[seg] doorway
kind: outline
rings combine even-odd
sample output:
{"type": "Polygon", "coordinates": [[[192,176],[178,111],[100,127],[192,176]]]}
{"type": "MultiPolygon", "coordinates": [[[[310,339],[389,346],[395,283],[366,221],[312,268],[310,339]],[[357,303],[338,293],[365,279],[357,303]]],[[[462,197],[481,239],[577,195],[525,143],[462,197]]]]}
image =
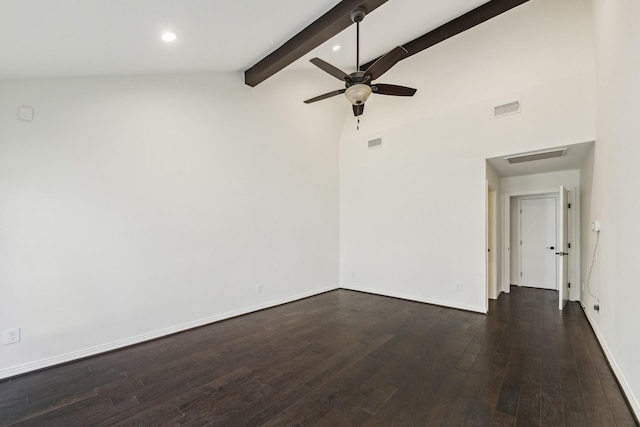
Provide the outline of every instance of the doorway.
{"type": "Polygon", "coordinates": [[[570,192],[561,184],[558,192],[530,193],[504,193],[504,206],[502,227],[503,231],[503,244],[506,251],[504,256],[502,292],[510,292],[510,286],[534,287],[558,291],[558,306],[561,311],[569,299],[571,283],[569,279],[580,280],[576,274],[576,259],[580,258],[576,249],[572,249],[571,240],[577,238],[572,229],[579,226],[576,210],[568,214],[578,192],[570,192]],[[540,263],[547,263],[542,267],[540,263]]]}
{"type": "MultiPolygon", "coordinates": [[[[519,206],[511,204],[518,198],[527,196],[556,195],[558,206],[557,220],[558,234],[555,243],[557,262],[558,283],[564,283],[557,288],[560,306],[568,299],[576,301],[580,299],[580,216],[578,207],[580,206],[580,172],[576,165],[582,164],[593,147],[593,141],[559,147],[550,147],[535,151],[504,154],[486,159],[486,179],[497,192],[497,243],[494,254],[497,261],[497,297],[502,293],[509,293],[512,285],[520,285],[520,267],[512,268],[518,264],[519,254],[518,227],[517,220],[511,221],[511,218],[518,218],[519,206]],[[562,157],[546,157],[541,154],[561,151],[562,157]],[[559,250],[560,243],[566,245],[559,250]]],[[[489,280],[490,265],[487,265],[487,300],[493,297],[489,280]]],[[[489,215],[488,208],[486,212],[487,228],[487,236],[489,215]]],[[[544,248],[552,246],[546,244],[544,248]]]]}
{"type": "Polygon", "coordinates": [[[523,197],[518,199],[519,210],[518,214],[519,230],[519,262],[517,266],[511,265],[512,269],[519,273],[519,286],[558,290],[557,262],[556,258],[557,236],[557,195],[543,195],[531,197],[523,197]]]}

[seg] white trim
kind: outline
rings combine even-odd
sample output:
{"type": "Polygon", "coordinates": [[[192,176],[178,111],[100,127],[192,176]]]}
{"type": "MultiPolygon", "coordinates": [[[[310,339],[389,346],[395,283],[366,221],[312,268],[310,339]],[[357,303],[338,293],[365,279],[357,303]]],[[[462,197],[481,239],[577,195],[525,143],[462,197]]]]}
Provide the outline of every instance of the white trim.
{"type": "Polygon", "coordinates": [[[487,314],[487,309],[483,306],[479,306],[463,304],[450,301],[427,298],[414,295],[397,292],[391,292],[384,290],[359,286],[341,285],[341,289],[363,292],[377,295],[403,299],[413,301],[431,304],[451,308],[487,314]]]}
{"type": "Polygon", "coordinates": [[[499,225],[501,232],[502,247],[501,248],[501,267],[502,271],[501,278],[501,288],[503,293],[510,293],[511,277],[511,253],[510,230],[505,230],[508,226],[510,229],[511,219],[511,204],[510,195],[501,192],[502,194],[502,206],[503,210],[499,225]]]}
{"type": "MultiPolygon", "coordinates": [[[[488,311],[489,300],[490,296],[489,289],[489,258],[487,249],[489,245],[489,236],[488,232],[489,226],[489,189],[491,188],[488,179],[485,179],[485,210],[484,214],[485,224],[485,243],[484,254],[485,260],[484,264],[485,274],[485,285],[484,289],[485,311],[488,311]]],[[[485,163],[485,176],[486,174],[486,161],[485,163]]]]}
{"type": "Polygon", "coordinates": [[[569,190],[569,201],[573,209],[575,208],[574,212],[569,211],[569,221],[571,225],[571,218],[573,218],[573,222],[572,227],[569,227],[569,241],[572,245],[571,249],[574,254],[574,271],[573,269],[575,283],[571,289],[569,295],[572,301],[582,301],[581,276],[581,215],[580,192],[580,187],[577,186],[569,190]],[[572,293],[574,295],[574,299],[571,298],[572,293]]]}
{"type": "Polygon", "coordinates": [[[33,371],[61,364],[115,350],[191,329],[264,309],[269,308],[339,289],[339,286],[335,285],[263,303],[200,319],[132,337],[119,340],[39,360],[11,367],[0,369],[0,379],[8,378],[33,371]]]}
{"type": "Polygon", "coordinates": [[[596,337],[602,348],[614,374],[624,393],[631,408],[635,415],[636,419],[640,419],[640,404],[638,400],[634,395],[619,367],[616,362],[603,337],[598,328],[596,323],[588,310],[583,309],[584,312],[596,336],[596,337]]]}

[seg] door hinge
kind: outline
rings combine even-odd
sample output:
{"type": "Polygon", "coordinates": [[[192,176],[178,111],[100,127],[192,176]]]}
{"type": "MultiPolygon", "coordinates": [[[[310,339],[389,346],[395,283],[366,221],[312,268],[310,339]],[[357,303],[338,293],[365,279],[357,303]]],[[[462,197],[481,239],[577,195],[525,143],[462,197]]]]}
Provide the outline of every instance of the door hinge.
{"type": "Polygon", "coordinates": [[[522,277],[522,272],[520,272],[520,276],[522,277]]]}
{"type": "Polygon", "coordinates": [[[522,245],[522,239],[520,242],[520,245],[522,245]]]}
{"type": "Polygon", "coordinates": [[[571,284],[569,282],[568,284],[568,288],[571,288],[571,284]]]}
{"type": "Polygon", "coordinates": [[[522,214],[522,209],[520,209],[520,214],[522,214]]]}
{"type": "Polygon", "coordinates": [[[568,248],[571,248],[571,243],[568,243],[568,248]]]}
{"type": "Polygon", "coordinates": [[[568,208],[571,209],[571,203],[568,203],[568,208]]]}

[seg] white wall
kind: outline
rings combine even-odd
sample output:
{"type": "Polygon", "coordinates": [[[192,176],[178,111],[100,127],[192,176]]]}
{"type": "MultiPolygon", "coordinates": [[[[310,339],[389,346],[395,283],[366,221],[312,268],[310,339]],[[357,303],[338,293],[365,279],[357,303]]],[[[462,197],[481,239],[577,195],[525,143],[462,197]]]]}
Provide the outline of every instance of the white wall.
{"type": "Polygon", "coordinates": [[[640,271],[638,267],[640,232],[640,196],[638,192],[640,148],[640,128],[638,124],[638,107],[640,101],[640,57],[637,50],[640,45],[640,29],[638,25],[640,2],[633,0],[594,0],[596,32],[597,70],[597,141],[593,155],[588,158],[583,171],[583,252],[582,275],[586,281],[596,237],[590,230],[591,221],[599,220],[603,223],[591,279],[591,287],[597,300],[585,292],[583,300],[587,313],[617,375],[631,402],[637,416],[640,416],[640,342],[638,336],[640,289],[640,271]],[[594,311],[593,306],[598,301],[600,305],[600,312],[594,311]]]}
{"type": "Polygon", "coordinates": [[[0,329],[22,327],[22,343],[0,347],[0,378],[189,327],[334,288],[338,285],[339,230],[338,211],[338,141],[344,114],[330,105],[306,106],[301,102],[324,82],[313,73],[284,73],[254,89],[244,86],[240,75],[185,75],[150,77],[0,81],[0,329]],[[35,107],[35,120],[27,123],[16,118],[19,105],[35,107]],[[256,283],[263,283],[263,293],[255,294],[256,283]]]}
{"type": "MultiPolygon", "coordinates": [[[[569,297],[572,301],[580,300],[580,272],[578,267],[580,258],[580,219],[577,194],[580,184],[580,170],[575,170],[502,178],[501,183],[502,194],[501,201],[501,210],[509,209],[510,214],[509,222],[505,222],[502,226],[504,232],[509,231],[510,235],[508,241],[509,249],[506,248],[507,240],[503,243],[503,251],[509,251],[510,267],[517,265],[519,257],[519,245],[513,242],[519,242],[517,222],[517,208],[514,216],[512,201],[516,201],[516,207],[520,195],[526,195],[550,193],[558,194],[561,184],[569,190],[569,202],[573,205],[569,212],[569,228],[568,233],[571,246],[568,262],[568,275],[571,286],[569,297]],[[515,258],[516,264],[512,263],[515,258]]],[[[512,267],[507,275],[505,266],[504,277],[512,278],[509,282],[513,283],[514,272],[512,267]]],[[[506,291],[509,284],[505,278],[502,288],[506,291]]]]}
{"type": "Polygon", "coordinates": [[[501,178],[501,187],[504,194],[512,194],[516,193],[523,194],[527,193],[532,194],[537,193],[558,192],[560,185],[564,185],[567,189],[572,190],[580,185],[580,170],[571,170],[545,173],[501,178]]]}
{"type": "Polygon", "coordinates": [[[487,162],[486,165],[486,177],[488,184],[488,185],[492,187],[492,189],[497,191],[500,190],[500,178],[499,176],[493,167],[487,162]]]}
{"type": "Polygon", "coordinates": [[[582,0],[534,0],[400,63],[384,76],[384,82],[418,87],[415,98],[371,97],[358,132],[352,119],[346,121],[340,146],[341,196],[341,286],[479,311],[486,310],[485,266],[485,159],[504,154],[594,140],[595,134],[594,59],[590,3],[582,0]],[[492,118],[493,105],[515,99],[522,99],[523,113],[497,119],[492,118]],[[379,137],[383,140],[383,148],[367,151],[367,141],[379,137]],[[463,289],[457,290],[455,284],[460,281],[463,289]]]}

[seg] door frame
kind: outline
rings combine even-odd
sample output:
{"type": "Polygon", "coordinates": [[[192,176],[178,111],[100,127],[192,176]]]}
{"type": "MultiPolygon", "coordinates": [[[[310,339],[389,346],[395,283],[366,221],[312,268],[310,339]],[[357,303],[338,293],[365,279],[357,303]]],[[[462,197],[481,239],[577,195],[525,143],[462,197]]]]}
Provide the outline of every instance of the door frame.
{"type": "Polygon", "coordinates": [[[567,208],[569,191],[561,184],[559,191],[559,196],[560,206],[557,219],[560,223],[558,235],[558,242],[557,244],[559,251],[555,254],[560,256],[557,259],[557,280],[559,295],[559,310],[563,310],[566,304],[569,299],[570,291],[568,287],[569,280],[568,273],[568,256],[563,256],[569,252],[568,248],[569,240],[569,209],[567,208]]]}
{"type": "Polygon", "coordinates": [[[488,299],[497,299],[499,294],[498,271],[499,248],[498,235],[498,230],[500,225],[498,221],[499,205],[499,192],[490,185],[487,180],[486,203],[486,209],[485,216],[486,220],[485,229],[485,254],[486,290],[488,299]]]}
{"type": "MultiPolygon", "coordinates": [[[[501,240],[501,271],[499,287],[501,292],[510,293],[511,254],[510,250],[511,232],[510,228],[511,222],[511,198],[515,197],[551,194],[559,195],[558,187],[554,188],[503,193],[501,196],[502,214],[500,218],[501,240]]],[[[569,193],[569,202],[572,207],[569,213],[569,222],[568,226],[569,240],[571,247],[568,258],[569,269],[568,270],[569,282],[572,283],[570,294],[570,300],[580,300],[581,296],[580,257],[580,222],[579,199],[579,185],[574,188],[568,187],[569,193]]]]}

